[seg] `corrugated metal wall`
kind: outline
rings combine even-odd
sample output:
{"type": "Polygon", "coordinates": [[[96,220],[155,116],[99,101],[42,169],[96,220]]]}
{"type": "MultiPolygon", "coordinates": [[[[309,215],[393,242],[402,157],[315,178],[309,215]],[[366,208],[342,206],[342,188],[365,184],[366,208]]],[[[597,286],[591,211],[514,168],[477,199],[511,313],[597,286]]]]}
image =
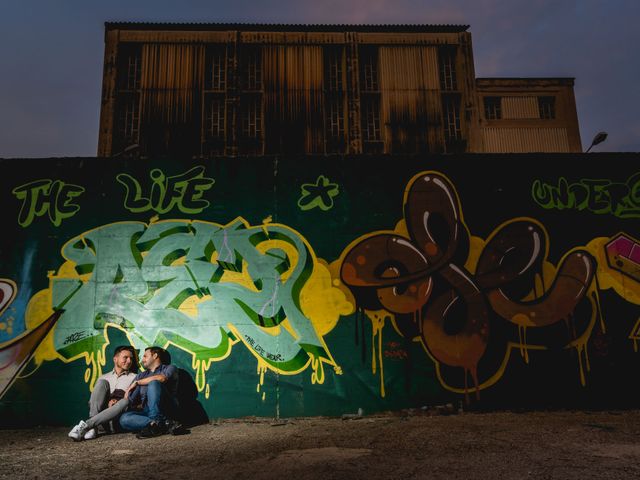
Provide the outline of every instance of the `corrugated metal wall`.
{"type": "Polygon", "coordinates": [[[294,151],[312,153],[324,153],[323,100],[323,52],[321,46],[262,46],[262,57],[264,73],[264,89],[266,152],[294,151]]]}
{"type": "Polygon", "coordinates": [[[141,138],[146,138],[148,142],[147,149],[152,152],[156,150],[171,151],[192,150],[199,142],[201,101],[204,61],[204,46],[196,44],[154,44],[143,44],[142,51],[141,94],[142,100],[141,138]]]}
{"type": "Polygon", "coordinates": [[[536,96],[504,96],[501,101],[501,106],[504,119],[539,119],[539,114],[538,105],[536,96]]]}
{"type": "Polygon", "coordinates": [[[438,123],[441,113],[439,90],[437,47],[405,47],[379,47],[379,63],[381,90],[381,122],[383,129],[384,152],[388,153],[402,151],[414,152],[441,142],[442,131],[430,131],[428,127],[430,123],[438,123]]]}
{"type": "Polygon", "coordinates": [[[551,152],[570,152],[567,130],[566,128],[522,128],[486,127],[481,129],[484,149],[485,152],[506,153],[551,152]]]}

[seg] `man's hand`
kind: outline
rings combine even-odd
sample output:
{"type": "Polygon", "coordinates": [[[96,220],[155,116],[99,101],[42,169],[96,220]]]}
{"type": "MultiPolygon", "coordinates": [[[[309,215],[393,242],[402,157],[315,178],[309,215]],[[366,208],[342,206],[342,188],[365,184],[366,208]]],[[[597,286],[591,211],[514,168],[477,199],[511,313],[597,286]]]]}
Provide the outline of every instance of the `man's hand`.
{"type": "Polygon", "coordinates": [[[137,387],[138,383],[137,381],[133,381],[130,386],[126,389],[124,397],[128,399],[130,393],[137,387]]]}

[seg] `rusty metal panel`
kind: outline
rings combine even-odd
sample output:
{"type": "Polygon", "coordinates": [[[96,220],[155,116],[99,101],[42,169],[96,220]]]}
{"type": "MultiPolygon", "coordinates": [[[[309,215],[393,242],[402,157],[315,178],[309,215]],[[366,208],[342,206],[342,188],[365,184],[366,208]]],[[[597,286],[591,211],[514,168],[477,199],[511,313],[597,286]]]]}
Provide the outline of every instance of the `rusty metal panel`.
{"type": "Polygon", "coordinates": [[[364,44],[391,44],[414,45],[459,44],[459,37],[457,33],[386,33],[372,32],[370,33],[357,33],[358,42],[364,44]]]}
{"type": "Polygon", "coordinates": [[[345,34],[338,32],[263,32],[258,31],[254,32],[240,32],[240,39],[242,43],[255,44],[333,44],[345,42],[345,34]]]}
{"type": "Polygon", "coordinates": [[[504,119],[539,119],[539,114],[538,105],[536,96],[503,96],[501,104],[504,119]]]}
{"type": "Polygon", "coordinates": [[[142,50],[142,67],[141,82],[142,110],[141,129],[144,133],[140,138],[146,138],[151,144],[147,146],[148,151],[153,152],[155,148],[168,152],[193,152],[199,147],[200,139],[201,98],[204,62],[204,46],[197,44],[144,44],[142,50]]]}
{"type": "Polygon", "coordinates": [[[482,129],[482,137],[485,152],[506,153],[554,152],[570,152],[567,129],[563,128],[510,128],[486,127],[482,129]]]}
{"type": "Polygon", "coordinates": [[[235,37],[235,31],[147,31],[125,30],[119,30],[120,42],[155,43],[189,43],[198,42],[221,43],[232,42],[235,37]]]}
{"type": "Polygon", "coordinates": [[[323,94],[322,90],[323,74],[323,52],[320,46],[280,46],[264,46],[262,53],[264,76],[265,131],[266,151],[282,151],[314,153],[324,153],[324,143],[323,94]]]}
{"type": "Polygon", "coordinates": [[[379,60],[381,99],[381,122],[384,127],[383,139],[385,146],[384,151],[388,153],[402,151],[409,152],[428,151],[427,127],[435,114],[433,107],[427,100],[428,92],[437,91],[439,87],[437,52],[436,47],[379,47],[379,60]]]}

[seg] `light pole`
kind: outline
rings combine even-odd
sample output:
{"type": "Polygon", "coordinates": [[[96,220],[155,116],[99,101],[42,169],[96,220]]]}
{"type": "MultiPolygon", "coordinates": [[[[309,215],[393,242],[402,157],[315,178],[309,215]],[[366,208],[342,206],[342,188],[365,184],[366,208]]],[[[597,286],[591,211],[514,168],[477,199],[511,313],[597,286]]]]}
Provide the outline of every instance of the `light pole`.
{"type": "Polygon", "coordinates": [[[585,153],[589,152],[593,146],[597,145],[605,141],[608,135],[607,132],[601,131],[596,134],[593,139],[590,146],[589,147],[586,151],[585,153]]]}

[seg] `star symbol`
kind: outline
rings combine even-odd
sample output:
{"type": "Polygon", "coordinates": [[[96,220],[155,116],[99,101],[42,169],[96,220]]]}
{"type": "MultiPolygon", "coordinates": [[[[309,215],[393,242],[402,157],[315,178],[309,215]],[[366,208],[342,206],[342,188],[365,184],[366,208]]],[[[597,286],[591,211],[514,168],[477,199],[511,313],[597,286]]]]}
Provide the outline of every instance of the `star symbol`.
{"type": "Polygon", "coordinates": [[[333,206],[333,198],[339,194],[339,188],[337,183],[330,183],[329,179],[323,175],[319,175],[315,184],[308,183],[302,184],[301,189],[302,195],[298,201],[298,205],[303,211],[312,209],[318,207],[324,211],[330,210],[333,206]]]}

